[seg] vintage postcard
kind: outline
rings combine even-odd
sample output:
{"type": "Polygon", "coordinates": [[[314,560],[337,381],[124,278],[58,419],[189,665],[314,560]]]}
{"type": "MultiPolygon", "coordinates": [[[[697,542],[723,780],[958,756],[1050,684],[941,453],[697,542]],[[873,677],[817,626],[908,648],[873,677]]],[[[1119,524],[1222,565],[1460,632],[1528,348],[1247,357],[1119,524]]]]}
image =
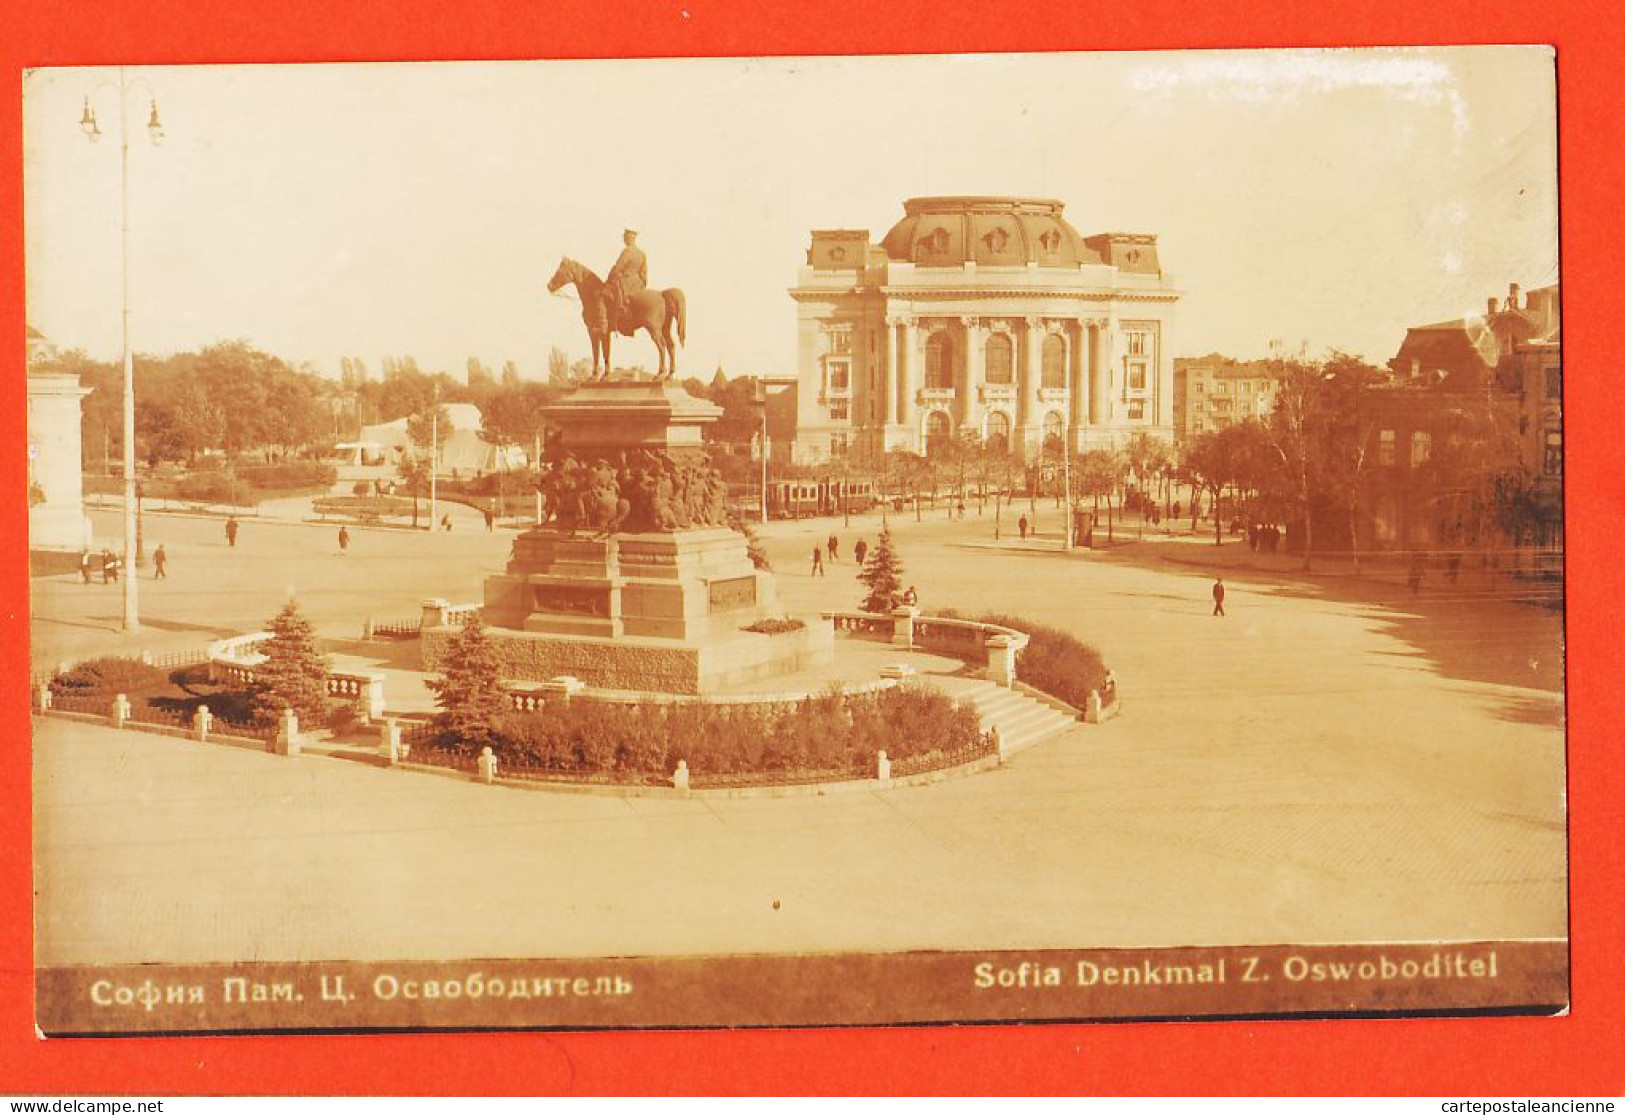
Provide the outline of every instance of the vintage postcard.
{"type": "Polygon", "coordinates": [[[636,1028],[1565,1012],[1569,999],[1565,775],[1562,346],[1554,53],[1513,46],[1409,49],[32,69],[23,82],[37,1027],[46,1035],[508,1028],[636,1028]]]}

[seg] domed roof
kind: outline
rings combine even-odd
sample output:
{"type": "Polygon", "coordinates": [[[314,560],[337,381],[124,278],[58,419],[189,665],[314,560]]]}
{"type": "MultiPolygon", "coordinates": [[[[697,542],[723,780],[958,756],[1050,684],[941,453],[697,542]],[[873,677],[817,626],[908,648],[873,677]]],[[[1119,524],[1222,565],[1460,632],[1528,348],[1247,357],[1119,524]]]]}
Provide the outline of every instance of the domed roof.
{"type": "Polygon", "coordinates": [[[1031,261],[1039,266],[1074,268],[1083,263],[1103,263],[1103,257],[1085,243],[1084,239],[1062,215],[1063,202],[1048,199],[980,196],[910,198],[905,203],[905,216],[886,235],[881,243],[890,259],[930,267],[956,267],[973,260],[978,266],[1023,266],[1031,261]]]}

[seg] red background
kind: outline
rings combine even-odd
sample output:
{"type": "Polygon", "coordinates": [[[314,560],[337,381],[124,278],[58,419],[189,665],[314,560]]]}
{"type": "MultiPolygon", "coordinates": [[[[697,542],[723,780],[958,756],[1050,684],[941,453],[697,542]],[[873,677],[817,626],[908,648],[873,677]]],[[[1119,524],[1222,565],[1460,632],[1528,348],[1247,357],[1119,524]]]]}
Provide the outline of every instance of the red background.
{"type": "Polygon", "coordinates": [[[1621,832],[1621,656],[1611,626],[1625,582],[1605,540],[1625,509],[1625,440],[1605,433],[1617,405],[1604,402],[1625,310],[1615,273],[1622,246],[1625,22],[1601,3],[1501,5],[1475,1],[1201,3],[1162,0],[1106,5],[899,2],[843,5],[751,0],[545,5],[532,0],[369,0],[335,5],[331,0],[111,0],[29,5],[0,17],[0,351],[11,353],[0,381],[0,492],[8,553],[0,579],[0,669],[6,681],[0,716],[0,1092],[427,1094],[838,1092],[1621,1094],[1621,832]],[[767,54],[803,54],[1544,42],[1558,46],[1569,503],[1568,564],[1573,1006],[1568,1018],[1104,1025],[684,1033],[415,1035],[37,1041],[33,1034],[28,717],[24,475],[24,344],[20,70],[42,65],[767,54]]]}

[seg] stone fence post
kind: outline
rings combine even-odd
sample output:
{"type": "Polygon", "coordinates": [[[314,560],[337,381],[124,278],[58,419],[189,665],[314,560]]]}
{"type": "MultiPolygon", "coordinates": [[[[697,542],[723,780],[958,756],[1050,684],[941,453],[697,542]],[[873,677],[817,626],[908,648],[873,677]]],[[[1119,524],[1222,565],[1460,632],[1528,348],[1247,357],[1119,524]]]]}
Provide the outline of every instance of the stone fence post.
{"type": "Polygon", "coordinates": [[[1103,720],[1103,703],[1099,691],[1091,690],[1088,695],[1085,712],[1085,719],[1088,724],[1100,724],[1103,720]]]}
{"type": "Polygon", "coordinates": [[[570,699],[584,691],[586,684],[577,678],[567,675],[560,675],[543,682],[541,688],[546,703],[550,704],[556,700],[568,704],[570,699]]]}
{"type": "Polygon", "coordinates": [[[276,737],[274,750],[276,754],[292,757],[301,754],[301,742],[297,715],[292,708],[285,708],[282,712],[276,737]]]}
{"type": "Polygon", "coordinates": [[[885,750],[879,750],[876,757],[876,779],[883,786],[889,786],[892,780],[891,763],[885,750]]]}
{"type": "Polygon", "coordinates": [[[125,722],[131,717],[132,709],[131,704],[125,693],[117,693],[111,706],[110,717],[113,728],[121,729],[125,726],[125,722]]]}
{"type": "Polygon", "coordinates": [[[690,793],[690,775],[686,760],[680,760],[672,777],[673,788],[681,795],[686,796],[690,793]]]}
{"type": "Polygon", "coordinates": [[[366,721],[370,723],[382,717],[385,710],[384,695],[385,676],[381,674],[368,675],[363,692],[363,715],[366,721]]]}
{"type": "Polygon", "coordinates": [[[403,758],[402,749],[402,732],[400,722],[396,719],[391,717],[384,720],[381,725],[381,737],[382,751],[389,766],[397,765],[403,758]]]}
{"type": "Polygon", "coordinates": [[[919,608],[905,605],[892,609],[893,622],[892,645],[910,649],[914,647],[914,620],[919,614],[919,608]]]}
{"type": "Polygon", "coordinates": [[[49,682],[42,682],[37,687],[37,693],[39,709],[42,712],[49,711],[52,706],[52,701],[53,695],[49,682]]]}
{"type": "Polygon", "coordinates": [[[985,640],[987,678],[997,685],[1008,688],[1013,686],[1016,679],[1016,640],[1009,635],[995,634],[985,640]]]}
{"type": "Polygon", "coordinates": [[[201,742],[207,742],[212,725],[213,714],[206,704],[200,704],[196,712],[193,722],[194,737],[201,742]]]}
{"type": "Polygon", "coordinates": [[[448,600],[440,598],[432,598],[422,602],[420,628],[425,630],[447,626],[448,621],[448,610],[451,606],[448,600]]]}
{"type": "Polygon", "coordinates": [[[493,783],[497,773],[498,760],[495,756],[491,747],[488,745],[483,747],[477,762],[480,780],[487,784],[493,783]]]}

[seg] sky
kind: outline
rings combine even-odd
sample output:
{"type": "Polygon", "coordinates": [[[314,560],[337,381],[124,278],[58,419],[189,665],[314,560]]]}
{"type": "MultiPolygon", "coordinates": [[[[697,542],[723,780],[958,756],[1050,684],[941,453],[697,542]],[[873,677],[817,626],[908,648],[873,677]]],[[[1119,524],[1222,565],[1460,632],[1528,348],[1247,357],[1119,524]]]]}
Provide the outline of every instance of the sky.
{"type": "MultiPolygon", "coordinates": [[[[1056,197],[1079,232],[1149,232],[1182,299],[1171,339],[1176,355],[1264,356],[1275,339],[1318,355],[1333,347],[1385,362],[1412,325],[1478,312],[1513,281],[1531,289],[1557,281],[1556,103],[1553,53],[1540,47],[832,58],[153,67],[127,69],[130,328],[135,350],[160,355],[234,338],[333,376],[343,356],[361,357],[377,376],[384,355],[413,356],[422,368],[462,375],[468,356],[542,378],[550,348],[588,355],[578,304],[544,290],[562,256],[607,273],[630,226],[648,255],[650,286],[684,289],[690,316],[680,375],[794,373],[795,284],[812,228],[868,228],[877,242],[915,195],[988,194],[1056,197]],[[144,128],[155,95],[166,137],[154,147],[144,128]]],[[[117,69],[33,69],[23,79],[28,322],[59,346],[114,360],[120,351],[119,104],[117,69]],[[88,95],[104,136],[91,144],[77,125],[88,95]]],[[[616,364],[656,365],[652,343],[617,337],[616,364]]]]}

